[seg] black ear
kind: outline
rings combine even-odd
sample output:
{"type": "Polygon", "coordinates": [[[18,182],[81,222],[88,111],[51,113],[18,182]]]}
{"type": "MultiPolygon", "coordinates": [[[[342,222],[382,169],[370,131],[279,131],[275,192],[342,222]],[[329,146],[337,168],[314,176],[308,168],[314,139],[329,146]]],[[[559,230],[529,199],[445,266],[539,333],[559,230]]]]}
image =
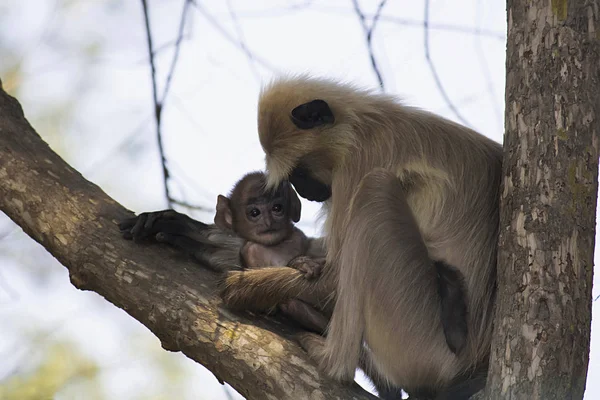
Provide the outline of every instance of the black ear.
{"type": "Polygon", "coordinates": [[[323,100],[318,99],[298,106],[291,111],[291,121],[300,129],[309,129],[326,124],[334,123],[335,119],[333,114],[327,103],[323,100]]]}

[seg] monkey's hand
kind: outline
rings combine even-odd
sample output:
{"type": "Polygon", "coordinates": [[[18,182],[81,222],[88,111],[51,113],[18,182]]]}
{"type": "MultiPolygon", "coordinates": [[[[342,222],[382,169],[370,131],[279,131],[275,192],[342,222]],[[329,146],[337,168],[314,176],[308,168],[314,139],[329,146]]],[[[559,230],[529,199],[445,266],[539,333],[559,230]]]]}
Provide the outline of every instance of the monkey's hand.
{"type": "Polygon", "coordinates": [[[119,223],[119,228],[124,238],[138,242],[145,239],[157,239],[156,234],[163,233],[187,237],[196,241],[202,237],[204,232],[208,229],[209,225],[203,223],[195,220],[186,215],[171,209],[159,211],[142,213],[135,217],[124,220],[119,223]]]}
{"type": "Polygon", "coordinates": [[[310,257],[306,256],[297,256],[288,263],[288,267],[298,270],[304,274],[304,278],[310,280],[318,278],[320,276],[325,263],[325,258],[318,258],[314,259],[310,257]]]}
{"type": "Polygon", "coordinates": [[[153,212],[141,213],[139,216],[122,221],[119,226],[124,238],[138,242],[147,239],[174,246],[197,261],[213,270],[220,272],[227,270],[240,269],[241,263],[239,252],[244,240],[229,232],[221,230],[213,224],[209,225],[193,219],[186,215],[173,210],[165,210],[153,212]]]}

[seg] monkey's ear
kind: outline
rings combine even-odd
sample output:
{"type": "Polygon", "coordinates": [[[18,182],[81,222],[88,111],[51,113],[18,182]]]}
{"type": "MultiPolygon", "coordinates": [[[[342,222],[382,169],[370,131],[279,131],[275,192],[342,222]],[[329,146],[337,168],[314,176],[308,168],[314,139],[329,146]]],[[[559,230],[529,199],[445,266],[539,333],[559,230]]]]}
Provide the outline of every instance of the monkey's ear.
{"type": "Polygon", "coordinates": [[[300,129],[304,130],[327,124],[334,123],[335,119],[333,114],[329,106],[324,100],[317,99],[298,106],[291,111],[291,121],[300,129]]]}
{"type": "Polygon", "coordinates": [[[301,212],[301,203],[297,194],[289,182],[286,181],[285,186],[287,193],[289,211],[290,218],[296,223],[300,220],[301,212]]]}
{"type": "Polygon", "coordinates": [[[226,197],[219,194],[217,198],[216,213],[214,219],[214,223],[220,228],[226,230],[232,230],[232,213],[230,205],[230,200],[226,197]]]}

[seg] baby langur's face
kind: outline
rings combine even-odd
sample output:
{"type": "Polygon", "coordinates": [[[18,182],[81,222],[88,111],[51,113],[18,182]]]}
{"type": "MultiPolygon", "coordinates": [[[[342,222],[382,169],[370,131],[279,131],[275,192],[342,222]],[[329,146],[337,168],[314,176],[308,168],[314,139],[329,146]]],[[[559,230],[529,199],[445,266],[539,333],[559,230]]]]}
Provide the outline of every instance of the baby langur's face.
{"type": "Polygon", "coordinates": [[[252,188],[245,197],[244,202],[234,216],[235,231],[248,240],[269,246],[276,245],[288,237],[291,233],[293,224],[289,208],[289,201],[286,197],[284,191],[280,189],[264,192],[262,186],[257,185],[257,188],[252,188]]]}

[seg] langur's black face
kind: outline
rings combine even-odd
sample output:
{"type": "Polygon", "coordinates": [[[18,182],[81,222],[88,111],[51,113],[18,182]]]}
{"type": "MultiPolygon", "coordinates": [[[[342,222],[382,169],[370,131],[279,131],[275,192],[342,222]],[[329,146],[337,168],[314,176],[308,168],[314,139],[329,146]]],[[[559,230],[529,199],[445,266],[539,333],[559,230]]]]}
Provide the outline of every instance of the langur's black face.
{"type": "Polygon", "coordinates": [[[332,192],[330,187],[313,177],[308,169],[301,165],[297,165],[290,175],[290,181],[300,196],[309,200],[312,201],[322,202],[328,200],[331,196],[332,192]]]}
{"type": "Polygon", "coordinates": [[[286,239],[292,233],[294,216],[298,211],[294,210],[294,206],[286,194],[291,189],[288,183],[287,189],[282,186],[273,192],[262,192],[262,186],[258,186],[250,190],[243,204],[238,208],[234,214],[234,229],[247,240],[269,246],[275,245],[286,239]]]}
{"type": "MultiPolygon", "coordinates": [[[[332,111],[327,103],[323,100],[318,99],[298,106],[292,110],[291,115],[292,122],[298,129],[305,130],[310,130],[318,127],[330,125],[336,121],[332,111]]],[[[331,196],[331,187],[320,181],[312,175],[310,169],[301,163],[292,170],[289,179],[300,196],[312,201],[322,202],[328,200],[331,196]]]]}

